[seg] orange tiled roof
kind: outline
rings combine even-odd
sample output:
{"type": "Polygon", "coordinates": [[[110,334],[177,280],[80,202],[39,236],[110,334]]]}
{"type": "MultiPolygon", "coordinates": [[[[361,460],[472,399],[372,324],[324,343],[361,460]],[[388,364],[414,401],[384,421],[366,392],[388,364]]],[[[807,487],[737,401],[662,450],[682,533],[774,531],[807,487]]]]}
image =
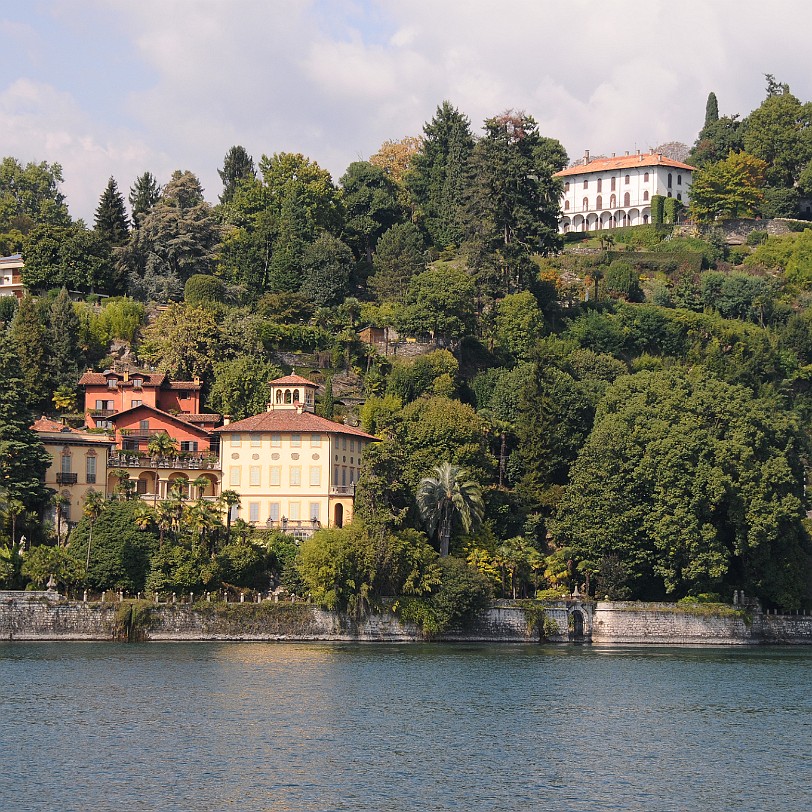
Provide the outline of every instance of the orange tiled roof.
{"type": "Polygon", "coordinates": [[[293,385],[308,386],[317,388],[317,385],[311,381],[300,376],[293,374],[270,381],[270,385],[293,385]]]}
{"type": "Polygon", "coordinates": [[[178,417],[188,422],[195,423],[215,423],[220,421],[222,415],[215,413],[197,414],[181,413],[178,417]]]}
{"type": "Polygon", "coordinates": [[[58,421],[51,420],[43,415],[32,424],[31,429],[41,434],[52,434],[69,435],[65,441],[75,440],[112,445],[114,443],[105,435],[93,434],[74,429],[58,421]]]}
{"type": "Polygon", "coordinates": [[[351,435],[373,440],[377,438],[359,429],[335,422],[311,413],[285,409],[261,413],[212,430],[216,433],[260,432],[331,433],[351,435]]]}
{"type": "Polygon", "coordinates": [[[156,414],[170,421],[183,424],[207,436],[210,434],[210,430],[197,425],[188,419],[192,415],[176,415],[162,410],[147,404],[141,404],[119,412],[105,418],[116,424],[122,416],[128,415],[137,410],[146,410],[156,414]]]}
{"type": "Polygon", "coordinates": [[[164,382],[167,376],[163,373],[147,373],[138,371],[129,373],[129,381],[124,381],[124,374],[113,370],[107,370],[103,372],[85,372],[78,381],[79,385],[97,385],[106,386],[108,378],[115,377],[119,379],[118,386],[132,386],[133,378],[141,378],[143,388],[160,387],[164,382]]]}
{"type": "Polygon", "coordinates": [[[694,166],[667,158],[658,153],[638,153],[631,155],[626,155],[607,158],[603,157],[590,160],[588,164],[580,164],[563,170],[555,174],[555,177],[564,177],[589,173],[607,171],[627,169],[639,167],[661,166],[692,171],[696,171],[694,166]]]}

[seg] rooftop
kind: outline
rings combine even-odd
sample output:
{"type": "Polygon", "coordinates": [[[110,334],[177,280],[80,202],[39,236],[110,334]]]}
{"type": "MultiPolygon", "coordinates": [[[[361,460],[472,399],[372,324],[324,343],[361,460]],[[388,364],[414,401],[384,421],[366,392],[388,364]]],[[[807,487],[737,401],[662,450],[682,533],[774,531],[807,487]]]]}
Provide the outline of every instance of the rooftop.
{"type": "Polygon", "coordinates": [[[664,157],[661,153],[638,153],[613,157],[598,157],[568,168],[556,173],[554,177],[565,177],[590,173],[634,168],[639,167],[662,166],[694,172],[696,168],[690,165],[664,157]]]}
{"type": "Polygon", "coordinates": [[[212,430],[217,433],[259,432],[330,433],[350,435],[373,440],[377,438],[357,428],[338,423],[308,412],[299,412],[295,410],[278,410],[258,414],[212,430]]]}

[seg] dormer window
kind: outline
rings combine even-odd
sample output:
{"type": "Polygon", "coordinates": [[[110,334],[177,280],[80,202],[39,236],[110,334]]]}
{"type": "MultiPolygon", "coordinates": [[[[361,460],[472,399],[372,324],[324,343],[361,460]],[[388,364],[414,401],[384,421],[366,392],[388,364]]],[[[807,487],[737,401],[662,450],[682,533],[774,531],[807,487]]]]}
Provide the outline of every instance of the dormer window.
{"type": "Polygon", "coordinates": [[[138,389],[142,388],[143,384],[143,379],[141,378],[133,378],[132,381],[134,389],[138,389]]]}
{"type": "Polygon", "coordinates": [[[117,379],[112,377],[107,379],[107,384],[108,388],[113,389],[117,388],[117,383],[118,383],[117,379]]]}
{"type": "Polygon", "coordinates": [[[189,391],[185,390],[181,390],[179,393],[179,397],[182,401],[183,400],[189,399],[190,395],[189,391]]]}

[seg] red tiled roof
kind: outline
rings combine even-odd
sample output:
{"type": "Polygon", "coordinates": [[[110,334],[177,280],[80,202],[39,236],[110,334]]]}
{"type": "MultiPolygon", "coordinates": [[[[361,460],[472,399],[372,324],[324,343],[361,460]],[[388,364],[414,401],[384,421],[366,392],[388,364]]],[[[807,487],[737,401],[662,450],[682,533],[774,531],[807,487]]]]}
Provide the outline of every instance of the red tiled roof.
{"type": "Polygon", "coordinates": [[[115,424],[121,417],[137,410],[146,410],[171,421],[183,424],[207,436],[210,436],[210,431],[197,425],[187,419],[191,415],[176,415],[159,409],[146,404],[141,404],[111,415],[108,419],[115,424]]]}
{"type": "Polygon", "coordinates": [[[179,417],[184,420],[191,423],[218,423],[221,419],[221,415],[216,413],[206,414],[192,414],[182,413],[179,417]]]}
{"type": "Polygon", "coordinates": [[[175,381],[171,382],[168,382],[167,387],[172,390],[197,390],[201,388],[201,384],[193,381],[175,381]]]}
{"type": "Polygon", "coordinates": [[[332,421],[309,412],[300,412],[286,409],[261,413],[212,430],[216,433],[231,432],[258,432],[331,433],[351,435],[373,440],[377,438],[359,429],[332,421]]]}
{"type": "Polygon", "coordinates": [[[112,370],[108,370],[103,372],[85,372],[78,381],[79,385],[97,385],[106,386],[108,378],[115,377],[119,379],[118,386],[132,386],[133,377],[142,379],[142,387],[149,388],[161,386],[164,382],[167,376],[163,373],[157,373],[129,372],[129,381],[124,381],[123,373],[116,372],[112,370]]]}
{"type": "Polygon", "coordinates": [[[31,429],[41,434],[52,434],[69,435],[64,439],[68,442],[72,439],[81,441],[112,445],[114,442],[105,435],[93,434],[74,429],[58,421],[51,420],[43,415],[32,424],[31,429]]]}
{"type": "Polygon", "coordinates": [[[589,173],[652,166],[661,166],[682,169],[688,171],[693,171],[697,168],[687,164],[667,158],[658,153],[639,153],[641,154],[626,155],[609,158],[596,158],[591,160],[586,164],[581,164],[562,170],[553,176],[558,177],[564,177],[589,173]]]}
{"type": "Polygon", "coordinates": [[[300,376],[293,374],[270,381],[270,385],[293,385],[308,386],[317,388],[317,385],[311,381],[300,376]]]}

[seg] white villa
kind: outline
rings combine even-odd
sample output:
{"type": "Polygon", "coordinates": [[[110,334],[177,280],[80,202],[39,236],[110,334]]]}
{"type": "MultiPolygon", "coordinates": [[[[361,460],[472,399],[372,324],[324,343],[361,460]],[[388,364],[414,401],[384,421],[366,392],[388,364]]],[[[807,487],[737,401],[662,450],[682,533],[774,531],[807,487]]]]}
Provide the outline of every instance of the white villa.
{"type": "Polygon", "coordinates": [[[626,226],[647,224],[651,222],[651,198],[655,195],[674,198],[688,205],[693,166],[667,158],[653,151],[641,153],[591,159],[587,150],[582,163],[560,171],[555,175],[564,182],[559,232],[600,230],[626,226]]]}

